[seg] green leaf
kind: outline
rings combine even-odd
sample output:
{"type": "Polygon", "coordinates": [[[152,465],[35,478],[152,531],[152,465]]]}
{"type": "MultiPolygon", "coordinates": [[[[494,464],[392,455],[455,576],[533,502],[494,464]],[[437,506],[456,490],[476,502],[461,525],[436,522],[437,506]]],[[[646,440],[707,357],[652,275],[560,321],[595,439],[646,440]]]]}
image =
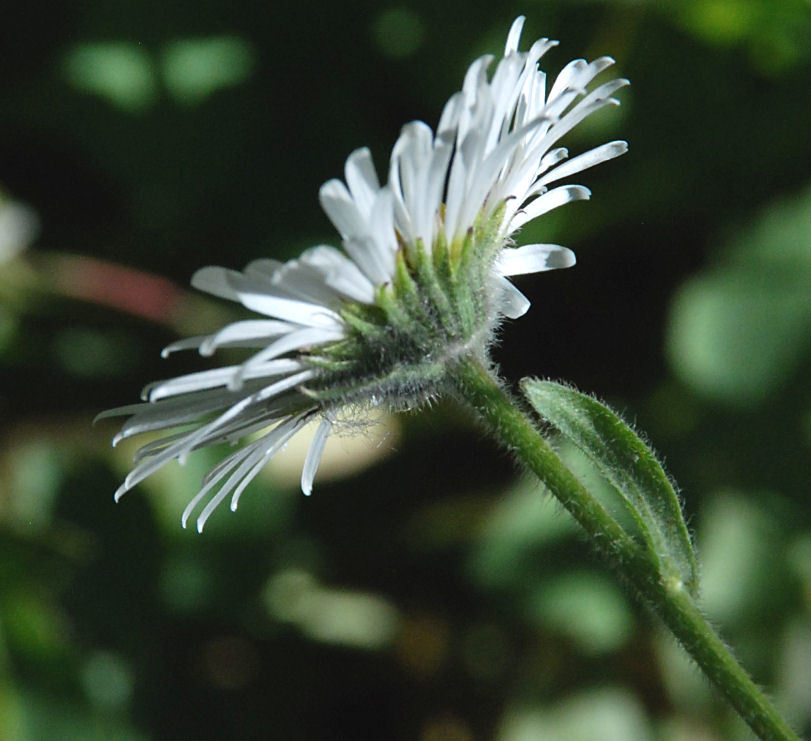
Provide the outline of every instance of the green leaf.
{"type": "Polygon", "coordinates": [[[657,560],[661,574],[666,578],[675,577],[680,579],[692,594],[697,593],[698,579],[696,558],[676,493],[667,476],[653,453],[632,430],[609,408],[593,398],[555,382],[526,379],[521,383],[523,391],[532,406],[590,459],[600,473],[615,489],[635,520],[651,553],[657,560]]]}

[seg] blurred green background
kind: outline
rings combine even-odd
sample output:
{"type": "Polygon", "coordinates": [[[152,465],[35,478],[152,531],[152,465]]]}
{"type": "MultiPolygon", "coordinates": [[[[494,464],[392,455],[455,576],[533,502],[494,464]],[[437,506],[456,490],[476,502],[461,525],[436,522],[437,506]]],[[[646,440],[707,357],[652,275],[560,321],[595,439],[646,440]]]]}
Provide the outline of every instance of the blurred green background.
{"type": "Polygon", "coordinates": [[[527,228],[519,240],[561,242],[577,251],[578,267],[518,281],[533,303],[529,315],[506,326],[494,354],[511,383],[528,374],[564,379],[609,401],[647,434],[679,482],[702,564],[705,609],[799,730],[811,731],[811,520],[809,516],[811,261],[811,7],[806,0],[688,0],[684,2],[356,3],[112,0],[102,3],[18,4],[0,26],[0,493],[0,740],[213,738],[624,741],[752,738],[654,622],[621,591],[561,511],[450,404],[380,422],[363,436],[332,441],[311,499],[296,492],[301,448],[293,445],[247,490],[238,514],[218,510],[202,536],[180,529],[179,515],[217,451],[168,467],[115,505],[111,496],[127,471],[133,447],[109,448],[116,422],[90,423],[98,410],[133,402],[146,382],[205,367],[196,355],[160,359],[158,350],[179,336],[210,332],[241,312],[186,289],[192,271],[209,263],[238,268],[257,256],[291,257],[307,246],[337,240],[315,197],[320,183],[342,173],[343,160],[356,146],[369,145],[382,172],[401,124],[418,117],[433,125],[471,60],[483,52],[499,53],[514,15],[527,14],[524,45],[545,34],[563,42],[543,60],[550,75],[574,57],[612,54],[633,86],[621,92],[622,108],[600,113],[563,142],[574,152],[609,139],[628,138],[630,154],[582,176],[594,200],[562,209],[527,228]]]}

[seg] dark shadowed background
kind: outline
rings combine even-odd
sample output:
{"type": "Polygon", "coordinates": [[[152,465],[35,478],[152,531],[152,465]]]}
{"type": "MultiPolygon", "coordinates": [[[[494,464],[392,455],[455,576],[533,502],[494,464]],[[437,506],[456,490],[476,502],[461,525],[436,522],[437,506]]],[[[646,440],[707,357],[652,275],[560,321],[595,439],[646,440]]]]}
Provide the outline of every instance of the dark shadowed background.
{"type": "Polygon", "coordinates": [[[200,451],[183,469],[172,464],[114,505],[111,496],[127,471],[134,446],[109,447],[116,422],[90,423],[99,410],[133,402],[146,382],[200,369],[208,362],[190,354],[160,360],[159,349],[180,336],[207,333],[244,312],[186,289],[193,270],[208,263],[239,268],[254,257],[290,258],[309,245],[338,242],[316,199],[319,184],[341,173],[349,151],[368,144],[382,173],[401,125],[417,117],[432,125],[476,55],[500,52],[511,20],[527,14],[523,48],[542,35],[562,40],[542,61],[551,76],[574,57],[611,54],[633,86],[621,92],[622,108],[600,112],[563,141],[573,153],[610,139],[627,138],[630,154],[577,178],[593,190],[592,202],[569,205],[524,229],[518,242],[555,241],[577,251],[577,267],[518,280],[533,304],[527,316],[505,326],[495,355],[510,383],[528,374],[566,380],[609,401],[645,432],[679,483],[702,563],[705,609],[798,729],[811,730],[811,526],[809,515],[811,269],[811,6],[803,0],[689,0],[685,2],[357,3],[110,0],[96,3],[19,4],[0,27],[0,739],[354,739],[618,741],[752,738],[668,639],[607,574],[566,516],[456,409],[443,403],[331,441],[311,499],[296,490],[302,447],[294,444],[247,489],[238,512],[216,511],[203,535],[180,529],[180,513],[218,451],[200,451]]]}

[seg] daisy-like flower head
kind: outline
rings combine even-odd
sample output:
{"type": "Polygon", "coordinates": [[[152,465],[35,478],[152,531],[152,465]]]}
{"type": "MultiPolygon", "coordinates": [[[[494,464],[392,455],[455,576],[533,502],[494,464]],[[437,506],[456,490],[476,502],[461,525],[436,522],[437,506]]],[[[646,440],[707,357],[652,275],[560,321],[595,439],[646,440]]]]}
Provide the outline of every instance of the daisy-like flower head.
{"type": "Polygon", "coordinates": [[[182,462],[193,450],[223,442],[244,443],[207,473],[200,490],[182,514],[183,526],[195,511],[199,531],[216,507],[228,498],[234,510],[245,487],[276,452],[310,420],[321,419],[302,468],[301,489],[309,495],[327,436],[343,410],[383,406],[394,410],[413,407],[443,392],[457,359],[473,356],[485,361],[495,330],[504,317],[515,318],[525,314],[530,303],[507,278],[574,265],[574,253],[559,245],[535,244],[514,247],[513,235],[526,223],[565,203],[590,197],[584,186],[553,184],[627,151],[627,143],[615,140],[568,160],[568,150],[555,145],[580,121],[606,105],[618,104],[612,95],[628,82],[618,78],[588,89],[596,76],[614,62],[607,57],[569,62],[550,87],[537,62],[556,42],[542,38],[525,53],[518,50],[524,17],[512,24],[502,58],[489,78],[492,56],[481,57],[469,67],[462,88],[445,104],[436,133],[421,121],[406,124],[392,151],[387,180],[382,186],[367,148],[356,149],[345,162],[345,182],[331,180],[320,187],[320,204],[341,235],[342,249],[320,245],[285,263],[269,259],[253,261],[241,272],[219,267],[204,267],[191,278],[193,287],[240,304],[265,318],[236,322],[210,335],[180,340],[163,351],[194,349],[207,356],[222,348],[248,348],[256,351],[241,364],[195,373],[149,385],[142,394],[145,402],[108,411],[101,416],[130,415],[114,442],[143,432],[184,428],[142,446],[116,499],[174,458],[182,462]]]}

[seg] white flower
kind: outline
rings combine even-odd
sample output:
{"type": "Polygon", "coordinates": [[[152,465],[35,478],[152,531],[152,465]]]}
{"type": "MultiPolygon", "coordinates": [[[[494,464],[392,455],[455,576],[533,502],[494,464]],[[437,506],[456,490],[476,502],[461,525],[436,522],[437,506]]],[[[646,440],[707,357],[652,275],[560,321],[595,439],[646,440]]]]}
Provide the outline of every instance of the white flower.
{"type": "Polygon", "coordinates": [[[396,409],[413,406],[441,392],[455,359],[473,354],[485,360],[494,331],[503,316],[514,318],[525,313],[530,303],[506,277],[572,266],[574,253],[559,245],[537,244],[512,247],[511,236],[526,223],[567,202],[590,197],[582,185],[548,186],[626,151],[626,143],[617,140],[567,160],[567,151],[554,145],[590,113],[617,101],[610,96],[627,82],[615,79],[587,90],[589,84],[614,60],[573,61],[564,68],[548,91],[537,60],[557,42],[540,39],[526,52],[517,51],[524,18],[517,18],[509,32],[504,53],[490,79],[486,76],[493,57],[485,56],[470,65],[462,89],[447,102],[435,134],[424,122],[406,124],[392,151],[387,182],[381,186],[368,149],[358,149],[346,159],[345,183],[334,179],[321,186],[320,203],[341,235],[343,250],[321,245],[286,263],[268,259],[251,262],[242,273],[219,267],[204,267],[194,275],[191,285],[270,318],[239,321],[213,334],[179,341],[164,350],[197,349],[206,356],[221,348],[247,348],[256,351],[242,364],[196,373],[149,385],[143,392],[144,403],[111,410],[100,416],[131,415],[113,442],[148,431],[187,428],[141,447],[117,498],[174,458],[182,463],[190,452],[208,445],[252,439],[211,469],[181,518],[184,526],[192,512],[207,499],[196,520],[199,531],[216,507],[228,497],[234,510],[244,489],[273,454],[314,417],[321,420],[304,463],[300,487],[308,495],[328,435],[342,408],[384,405],[396,409]]]}

